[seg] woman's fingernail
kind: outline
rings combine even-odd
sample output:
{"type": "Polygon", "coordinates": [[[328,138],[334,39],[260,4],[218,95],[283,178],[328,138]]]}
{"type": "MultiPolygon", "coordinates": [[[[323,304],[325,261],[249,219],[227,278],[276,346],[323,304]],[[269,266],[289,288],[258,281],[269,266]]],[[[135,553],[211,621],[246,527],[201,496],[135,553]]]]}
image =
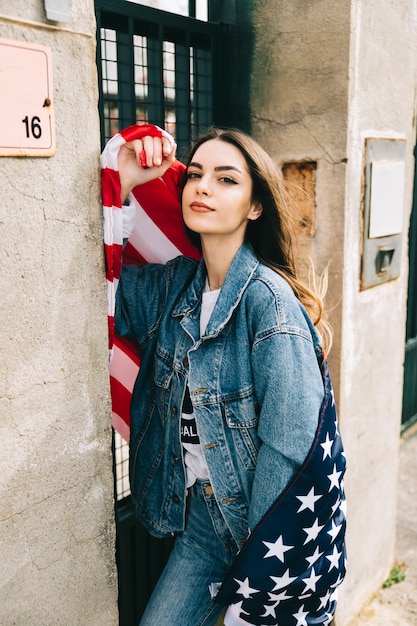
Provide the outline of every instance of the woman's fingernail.
{"type": "Polygon", "coordinates": [[[142,150],[140,153],[140,164],[143,168],[147,167],[146,155],[145,150],[142,150]]]}

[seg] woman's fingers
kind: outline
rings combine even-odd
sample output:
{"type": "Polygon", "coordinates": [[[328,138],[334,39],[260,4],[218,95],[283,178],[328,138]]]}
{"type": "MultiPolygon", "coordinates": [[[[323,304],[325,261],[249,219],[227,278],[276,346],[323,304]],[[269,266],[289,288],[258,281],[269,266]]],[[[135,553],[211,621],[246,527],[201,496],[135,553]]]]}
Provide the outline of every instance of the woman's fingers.
{"type": "Polygon", "coordinates": [[[134,186],[142,184],[163,175],[170,166],[175,161],[176,144],[168,137],[157,137],[145,136],[144,138],[128,142],[120,147],[118,156],[119,172],[121,184],[121,195],[123,201],[134,186]]]}
{"type": "MultiPolygon", "coordinates": [[[[145,136],[142,141],[143,145],[143,150],[145,154],[145,158],[142,159],[146,163],[146,167],[152,167],[154,164],[154,138],[150,136],[145,136]]],[[[160,138],[157,139],[161,142],[160,138]]]]}
{"type": "Polygon", "coordinates": [[[146,167],[160,166],[162,164],[163,158],[168,156],[171,152],[173,147],[172,142],[166,137],[157,137],[145,136],[142,141],[144,154],[141,155],[141,161],[142,165],[146,164],[146,167]]]}
{"type": "Polygon", "coordinates": [[[168,157],[176,147],[176,145],[172,138],[169,138],[163,135],[162,140],[162,153],[164,157],[168,157]]]}
{"type": "Polygon", "coordinates": [[[138,156],[138,163],[143,167],[149,168],[154,167],[159,167],[166,158],[172,163],[173,158],[171,157],[175,155],[176,144],[166,136],[158,137],[145,136],[143,140],[139,141],[135,149],[138,156]]]}

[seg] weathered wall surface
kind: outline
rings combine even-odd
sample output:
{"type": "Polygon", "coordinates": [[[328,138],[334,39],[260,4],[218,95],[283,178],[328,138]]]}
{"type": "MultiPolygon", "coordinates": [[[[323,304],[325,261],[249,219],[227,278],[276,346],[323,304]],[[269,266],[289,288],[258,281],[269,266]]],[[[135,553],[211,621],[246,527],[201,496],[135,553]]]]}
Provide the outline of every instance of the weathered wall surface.
{"type": "Polygon", "coordinates": [[[349,534],[350,572],[343,592],[339,609],[342,625],[351,615],[352,607],[359,607],[375,590],[387,576],[394,558],[395,522],[398,469],[398,453],[402,400],[408,263],[407,252],[408,226],[412,203],[412,189],[414,173],[413,150],[415,143],[415,104],[417,39],[416,3],[412,0],[402,2],[379,0],[364,2],[358,0],[352,4],[348,146],[349,160],[346,183],[346,211],[342,357],[340,409],[343,417],[345,443],[350,459],[347,485],[349,501],[349,534]],[[359,292],[361,228],[361,188],[363,171],[364,141],[368,137],[401,138],[406,140],[406,181],[403,226],[403,244],[399,279],[359,292]]]}
{"type": "Polygon", "coordinates": [[[314,237],[300,240],[300,259],[307,259],[311,255],[319,271],[329,263],[329,289],[330,319],[336,332],[330,359],[330,367],[337,396],[340,420],[348,459],[347,487],[348,501],[348,540],[349,572],[341,591],[337,619],[338,626],[345,626],[384,579],[392,563],[394,547],[398,453],[401,412],[407,277],[407,233],[411,202],[415,132],[413,124],[417,49],[415,3],[411,0],[399,3],[394,0],[300,2],[256,0],[242,3],[251,15],[255,28],[250,92],[252,133],[279,163],[316,161],[316,231],[314,237]],[[364,137],[401,137],[407,140],[404,234],[400,275],[398,279],[365,291],[359,291],[362,226],[362,182],[364,137]]]}
{"type": "Polygon", "coordinates": [[[52,51],[57,147],[55,156],[49,158],[1,157],[0,236],[2,255],[0,318],[1,329],[0,390],[0,436],[3,452],[0,456],[0,623],[4,626],[25,624],[31,626],[118,624],[114,547],[114,513],[106,334],[106,314],[98,158],[100,152],[95,55],[95,25],[93,3],[76,0],[71,1],[71,23],[48,23],[40,0],[10,2],[0,2],[0,36],[48,45],[52,51]]]}

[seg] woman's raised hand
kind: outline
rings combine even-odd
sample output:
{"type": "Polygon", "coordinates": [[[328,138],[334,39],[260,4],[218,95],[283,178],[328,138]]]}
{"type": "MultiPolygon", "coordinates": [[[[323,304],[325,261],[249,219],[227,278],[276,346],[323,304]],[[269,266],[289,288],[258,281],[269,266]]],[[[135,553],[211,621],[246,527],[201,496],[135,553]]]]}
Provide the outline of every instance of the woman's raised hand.
{"type": "Polygon", "coordinates": [[[121,184],[121,199],[123,203],[130,192],[135,186],[145,183],[162,176],[175,160],[176,145],[168,136],[157,137],[145,136],[145,137],[123,144],[120,148],[118,155],[118,165],[121,184]]]}

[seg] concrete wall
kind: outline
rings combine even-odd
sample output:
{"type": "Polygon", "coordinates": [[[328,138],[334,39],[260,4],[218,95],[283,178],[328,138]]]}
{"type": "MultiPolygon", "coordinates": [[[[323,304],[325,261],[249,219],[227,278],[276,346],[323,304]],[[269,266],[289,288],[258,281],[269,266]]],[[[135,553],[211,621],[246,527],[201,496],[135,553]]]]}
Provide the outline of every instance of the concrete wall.
{"type": "Polygon", "coordinates": [[[337,619],[338,626],[345,626],[382,582],[390,569],[394,556],[397,474],[401,412],[407,278],[407,232],[412,200],[415,90],[416,84],[417,33],[414,1],[377,0],[366,2],[345,0],[335,3],[331,1],[256,0],[242,3],[251,15],[255,29],[250,88],[252,133],[278,162],[313,160],[317,162],[316,208],[317,229],[314,238],[300,240],[299,252],[302,262],[310,255],[319,271],[329,263],[329,293],[330,317],[335,333],[330,362],[347,456],[348,534],[349,572],[341,591],[337,619]],[[359,290],[362,226],[362,185],[364,138],[369,137],[401,137],[407,140],[404,243],[399,279],[364,291],[359,290]]]}
{"type": "Polygon", "coordinates": [[[0,157],[2,187],[0,197],[0,238],[2,254],[0,314],[1,333],[0,392],[2,453],[0,457],[0,623],[4,626],[109,625],[118,623],[114,543],[114,515],[110,417],[107,365],[107,334],[98,159],[100,152],[95,55],[95,25],[93,2],[71,0],[71,20],[69,24],[48,23],[41,0],[0,2],[0,36],[48,45],[52,50],[54,94],[57,140],[56,155],[50,158],[0,157]]]}
{"type": "Polygon", "coordinates": [[[341,624],[351,615],[352,607],[359,607],[386,577],[394,560],[399,437],[402,403],[408,262],[407,253],[408,226],[412,203],[412,189],[414,173],[413,149],[416,141],[415,110],[417,41],[416,3],[412,0],[378,0],[363,2],[358,0],[352,3],[350,66],[350,84],[347,153],[349,158],[345,191],[345,269],[344,273],[340,411],[342,416],[346,447],[350,459],[347,485],[349,501],[349,536],[350,570],[340,605],[341,624]],[[365,137],[405,138],[406,142],[406,181],[402,259],[399,279],[359,292],[361,224],[361,184],[363,172],[364,142],[365,137]]]}

